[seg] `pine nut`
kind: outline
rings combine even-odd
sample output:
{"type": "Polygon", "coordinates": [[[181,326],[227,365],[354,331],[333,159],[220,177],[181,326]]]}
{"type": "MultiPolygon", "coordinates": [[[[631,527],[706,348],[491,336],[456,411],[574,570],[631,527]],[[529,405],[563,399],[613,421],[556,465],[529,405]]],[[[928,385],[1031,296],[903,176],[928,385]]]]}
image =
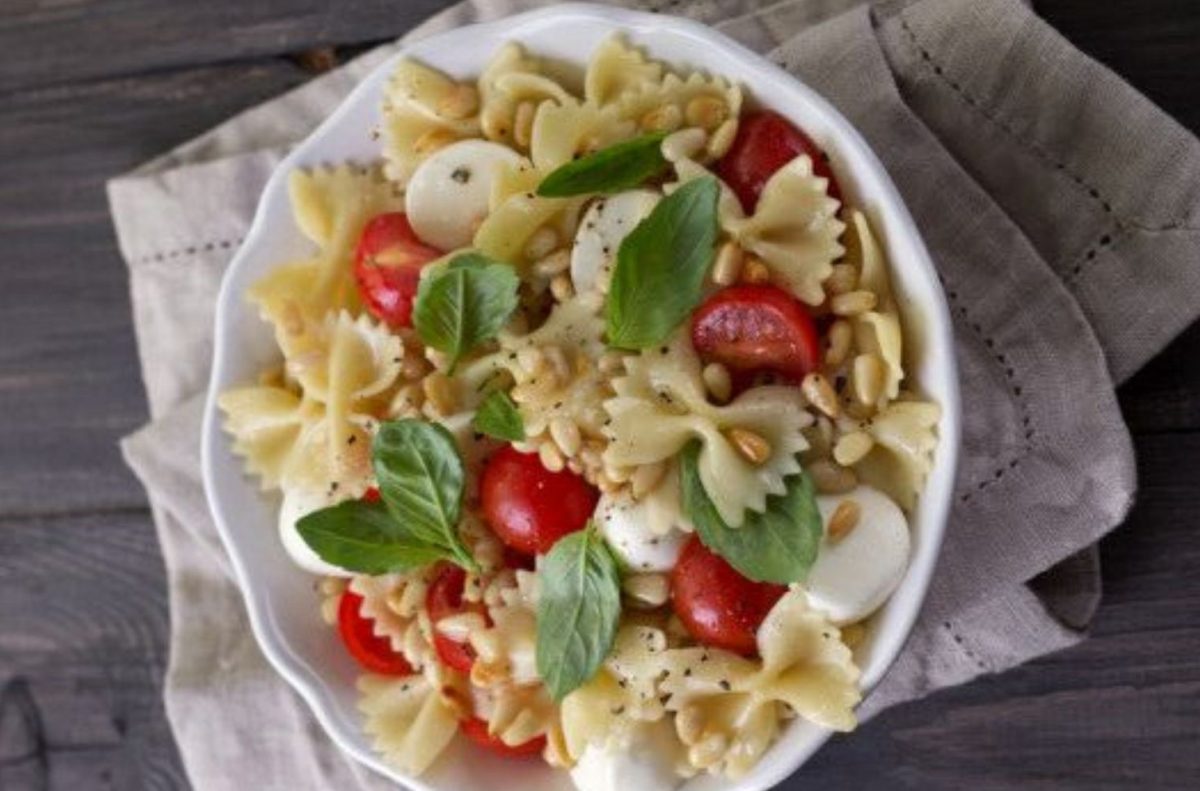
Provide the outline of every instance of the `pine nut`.
{"type": "Polygon", "coordinates": [[[818,460],[808,466],[807,471],[810,476],[817,491],[822,494],[842,494],[850,492],[857,487],[858,483],[857,475],[852,470],[841,466],[829,460],[818,460]]]}
{"type": "Polygon", "coordinates": [[[677,712],[675,722],[677,734],[682,742],[689,745],[695,744],[702,738],[705,726],[705,717],[702,709],[697,704],[688,704],[677,712]]]}
{"type": "Polygon", "coordinates": [[[340,606],[340,597],[329,597],[322,600],[320,610],[322,619],[325,623],[332,626],[338,622],[338,614],[340,606]]]}
{"type": "Polygon", "coordinates": [[[702,378],[708,392],[716,402],[724,404],[729,401],[732,391],[732,381],[730,372],[723,364],[715,362],[705,366],[702,372],[702,378]]]}
{"type": "Polygon", "coordinates": [[[549,430],[552,438],[557,446],[566,457],[574,457],[580,452],[582,445],[582,438],[579,428],[574,421],[559,415],[551,420],[549,430]]]}
{"type": "Polygon", "coordinates": [[[542,370],[546,363],[544,354],[540,348],[533,346],[524,346],[517,350],[517,363],[527,374],[536,375],[542,370]]]}
{"type": "Polygon", "coordinates": [[[817,372],[811,372],[803,378],[801,385],[801,391],[805,398],[815,407],[830,418],[837,418],[840,413],[840,409],[836,394],[826,377],[817,372]]]}
{"type": "Polygon", "coordinates": [[[669,583],[666,575],[659,573],[646,573],[642,574],[632,574],[625,577],[622,583],[623,590],[633,601],[652,609],[664,605],[669,597],[669,583]]]}
{"type": "Polygon", "coordinates": [[[856,289],[858,284],[858,270],[853,264],[845,263],[833,264],[831,275],[824,282],[825,291],[831,295],[836,295],[848,293],[856,289]]]}
{"type": "Polygon", "coordinates": [[[690,747],[688,754],[689,762],[694,766],[701,769],[708,769],[716,765],[725,755],[729,747],[728,737],[718,732],[711,732],[699,742],[690,747]]]}
{"type": "Polygon", "coordinates": [[[510,133],[510,119],[499,104],[494,104],[486,109],[481,118],[481,128],[486,138],[493,141],[504,141],[510,133]]]}
{"type": "Polygon", "coordinates": [[[644,114],[640,121],[641,128],[648,132],[670,132],[679,128],[683,120],[683,114],[677,106],[672,104],[668,104],[644,114]]]}
{"type": "Polygon", "coordinates": [[[327,596],[337,596],[341,594],[345,591],[347,584],[345,579],[340,577],[323,577],[319,583],[319,590],[322,595],[327,596]]]}
{"type": "Polygon", "coordinates": [[[413,383],[401,387],[393,398],[389,408],[390,416],[398,418],[411,418],[418,417],[424,401],[424,393],[420,384],[413,383]]]}
{"type": "Polygon", "coordinates": [[[872,291],[857,290],[835,295],[830,300],[830,308],[835,315],[842,316],[856,316],[874,309],[877,303],[877,297],[872,291]]]}
{"type": "Polygon", "coordinates": [[[842,500],[834,511],[830,518],[827,530],[827,536],[830,543],[837,543],[847,536],[858,524],[861,517],[861,506],[853,499],[842,500]]]}
{"type": "Polygon", "coordinates": [[[607,462],[604,463],[604,474],[612,481],[618,484],[623,484],[629,481],[633,472],[632,468],[623,466],[610,464],[607,462]]]}
{"type": "Polygon", "coordinates": [[[476,612],[468,611],[442,618],[436,624],[437,631],[446,637],[457,642],[465,642],[476,632],[487,628],[482,614],[476,612]]]}
{"type": "Polygon", "coordinates": [[[735,118],[729,118],[722,123],[713,133],[705,151],[711,159],[718,159],[727,153],[735,140],[739,124],[735,118]]]}
{"type": "Polygon", "coordinates": [[[558,302],[567,302],[574,294],[574,290],[572,282],[569,276],[564,273],[557,275],[551,280],[550,287],[551,293],[558,302]]]}
{"type": "Polygon", "coordinates": [[[853,339],[853,331],[849,322],[843,319],[837,319],[830,327],[828,334],[828,346],[825,357],[826,365],[830,368],[837,368],[844,362],[849,354],[853,339]]]}
{"type": "Polygon", "coordinates": [[[513,130],[513,140],[520,148],[528,148],[530,144],[536,108],[532,101],[524,101],[517,106],[514,117],[513,130]]]}
{"type": "Polygon", "coordinates": [[[438,114],[446,118],[457,120],[465,119],[477,111],[479,104],[479,96],[475,87],[468,84],[459,84],[440,101],[437,110],[438,114]]]}
{"type": "Polygon", "coordinates": [[[689,125],[701,128],[710,132],[722,124],[729,116],[729,110],[723,100],[710,96],[698,96],[689,101],[685,109],[685,117],[689,125]]]}
{"type": "Polygon", "coordinates": [[[456,138],[452,133],[444,129],[431,129],[417,138],[412,147],[413,152],[419,156],[426,156],[454,142],[456,138]]]}
{"type": "Polygon", "coordinates": [[[561,347],[554,345],[548,345],[542,349],[549,369],[557,379],[557,384],[560,386],[567,383],[572,378],[572,369],[565,353],[561,347]]]}
{"type": "Polygon", "coordinates": [[[539,446],[538,453],[539,459],[544,468],[551,472],[561,472],[565,466],[565,460],[555,444],[551,442],[544,442],[539,446]]]}
{"type": "Polygon", "coordinates": [[[625,369],[624,355],[618,352],[612,351],[606,351],[600,358],[598,364],[599,370],[603,373],[610,376],[623,373],[625,369]]]}
{"type": "Polygon", "coordinates": [[[724,286],[733,285],[740,278],[743,262],[743,252],[741,247],[733,241],[727,241],[719,248],[712,270],[712,279],[714,283],[724,286]]]}
{"type": "Polygon", "coordinates": [[[456,411],[458,404],[458,399],[454,382],[443,373],[435,371],[427,376],[422,383],[425,397],[427,402],[439,416],[447,416],[452,414],[456,411]]]}
{"type": "Polygon", "coordinates": [[[758,465],[764,464],[770,457],[773,451],[771,444],[767,439],[753,431],[739,427],[728,430],[727,435],[729,439],[742,456],[753,464],[758,465]]]}
{"type": "Polygon", "coordinates": [[[665,462],[657,462],[638,466],[629,480],[634,499],[639,499],[652,492],[659,486],[664,479],[667,469],[665,462]]]}
{"type": "Polygon", "coordinates": [[[885,371],[883,362],[878,356],[872,353],[858,355],[854,360],[852,377],[855,396],[862,406],[873,406],[878,403],[883,391],[885,371]]]}
{"type": "Polygon", "coordinates": [[[854,431],[839,438],[834,447],[833,452],[834,461],[845,467],[851,466],[862,460],[874,447],[874,441],[870,434],[862,431],[854,431]]]}
{"type": "Polygon", "coordinates": [[[690,159],[704,147],[708,137],[704,129],[692,128],[686,128],[672,133],[663,140],[661,149],[664,158],[668,161],[674,163],[686,159],[690,159]]]}
{"type": "Polygon", "coordinates": [[[743,282],[749,284],[764,284],[770,281],[770,270],[764,261],[756,256],[751,255],[744,258],[741,276],[743,282]]]}
{"type": "Polygon", "coordinates": [[[525,257],[534,261],[539,261],[553,252],[558,245],[559,239],[557,232],[551,226],[542,226],[531,235],[526,243],[524,250],[525,257]]]}
{"type": "Polygon", "coordinates": [[[552,252],[535,263],[533,268],[535,273],[542,277],[552,278],[565,272],[570,267],[570,252],[564,248],[552,252]]]}

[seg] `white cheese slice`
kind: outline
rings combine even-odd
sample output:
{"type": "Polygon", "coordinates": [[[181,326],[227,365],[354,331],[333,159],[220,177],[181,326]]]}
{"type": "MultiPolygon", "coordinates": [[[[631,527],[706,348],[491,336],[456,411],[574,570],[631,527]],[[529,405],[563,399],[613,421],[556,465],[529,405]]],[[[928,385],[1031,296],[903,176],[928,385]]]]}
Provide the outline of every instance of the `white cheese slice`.
{"type": "Polygon", "coordinates": [[[657,504],[652,500],[633,501],[628,495],[603,494],[598,503],[594,517],[604,538],[614,553],[630,570],[638,572],[667,572],[675,566],[688,535],[678,529],[678,525],[664,533],[657,532],[651,529],[652,520],[661,517],[651,511],[657,504]]]}
{"type": "Polygon", "coordinates": [[[412,228],[422,241],[446,252],[470,245],[476,230],[488,213],[491,193],[499,168],[505,164],[516,166],[524,160],[518,153],[503,145],[482,140],[466,140],[451,144],[435,152],[419,165],[408,184],[405,197],[405,209],[412,228]]]}
{"type": "Polygon", "coordinates": [[[668,718],[651,723],[636,723],[623,738],[611,739],[605,747],[588,746],[570,774],[578,791],[672,791],[684,783],[674,770],[675,757],[679,750],[679,743],[668,718]]]}
{"type": "Polygon", "coordinates": [[[827,613],[833,623],[839,625],[856,622],[868,616],[886,600],[904,576],[910,552],[910,536],[905,514],[889,497],[872,487],[860,486],[848,494],[818,496],[817,503],[827,532],[831,516],[842,501],[853,499],[861,509],[858,521],[852,530],[834,542],[826,535],[821,544],[818,557],[805,584],[811,604],[827,613]]]}
{"type": "Polygon", "coordinates": [[[581,220],[571,255],[571,276],[576,292],[581,293],[595,289],[610,279],[621,242],[652,210],[661,197],[655,190],[638,189],[599,199],[592,203],[581,220]]]}

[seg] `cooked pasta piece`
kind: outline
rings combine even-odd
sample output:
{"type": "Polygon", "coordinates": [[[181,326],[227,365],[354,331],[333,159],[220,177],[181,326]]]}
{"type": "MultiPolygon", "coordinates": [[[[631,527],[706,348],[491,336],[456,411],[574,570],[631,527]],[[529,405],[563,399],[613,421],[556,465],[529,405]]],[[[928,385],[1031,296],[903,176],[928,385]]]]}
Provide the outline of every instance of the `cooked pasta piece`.
{"type": "Polygon", "coordinates": [[[935,403],[916,401],[894,401],[872,419],[863,429],[868,432],[875,442],[873,449],[853,466],[863,481],[885,492],[906,510],[912,510],[933,464],[933,453],[937,445],[936,428],[941,415],[941,409],[935,403]]]}
{"type": "Polygon", "coordinates": [[[385,90],[382,114],[383,155],[385,160],[384,172],[387,178],[400,187],[404,187],[422,160],[437,149],[457,140],[478,136],[480,131],[479,99],[474,86],[457,82],[448,76],[423,64],[407,58],[400,61],[385,90]]]}
{"type": "Polygon", "coordinates": [[[853,209],[850,214],[853,233],[849,235],[846,258],[848,262],[856,263],[859,269],[859,288],[875,294],[877,301],[876,308],[853,318],[855,343],[860,352],[877,354],[884,363],[886,372],[884,389],[877,407],[881,409],[897,397],[904,376],[902,339],[903,335],[899,312],[892,291],[884,257],[867,219],[861,211],[853,209]]]}
{"type": "Polygon", "coordinates": [[[358,706],[365,718],[363,729],[373,740],[374,747],[389,764],[404,772],[419,776],[433,764],[452,740],[458,729],[460,696],[466,696],[464,682],[456,680],[443,686],[430,679],[427,674],[406,677],[362,675],[357,682],[360,695],[358,706]]]}

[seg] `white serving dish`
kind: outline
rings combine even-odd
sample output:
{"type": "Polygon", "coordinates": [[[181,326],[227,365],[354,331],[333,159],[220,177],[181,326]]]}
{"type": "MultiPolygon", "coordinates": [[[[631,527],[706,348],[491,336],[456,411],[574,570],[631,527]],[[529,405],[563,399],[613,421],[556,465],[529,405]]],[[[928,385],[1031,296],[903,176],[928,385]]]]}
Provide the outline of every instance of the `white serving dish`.
{"type": "MultiPolygon", "coordinates": [[[[565,4],[425,38],[372,71],[340,107],[280,164],[264,190],[251,228],[226,274],[217,306],[214,360],[202,435],[203,476],[210,507],[245,597],[253,631],[267,658],[309,705],[334,742],[358,760],[395,781],[421,791],[566,791],[572,787],[567,775],[534,762],[516,762],[487,755],[460,741],[423,778],[409,778],[382,763],[362,731],[354,683],[356,668],[319,614],[311,577],[293,565],[279,543],[276,528],[277,498],[264,496],[243,468],[222,428],[215,397],[224,389],[254,381],[261,369],[279,358],[270,330],[243,297],[248,287],[279,263],[305,255],[310,246],[292,220],[287,192],[287,174],[296,167],[379,158],[378,142],[369,135],[379,120],[379,104],[385,82],[400,55],[412,56],[459,77],[478,74],[501,43],[515,39],[537,53],[581,64],[601,39],[618,30],[658,59],[719,74],[745,85],[754,101],[783,113],[809,133],[830,154],[845,194],[870,216],[892,263],[894,286],[905,308],[910,378],[943,408],[935,466],[913,519],[913,557],[903,583],[877,615],[859,657],[866,691],[879,681],[903,645],[916,618],[932,574],[949,511],[959,446],[960,406],[950,316],[936,272],[913,221],[883,167],[854,128],[821,97],[770,62],[703,25],[681,19],[586,4],[565,4]]],[[[824,730],[796,720],[750,774],[735,782],[703,775],[687,783],[684,791],[758,791],[774,786],[796,770],[829,736],[824,730]]]]}

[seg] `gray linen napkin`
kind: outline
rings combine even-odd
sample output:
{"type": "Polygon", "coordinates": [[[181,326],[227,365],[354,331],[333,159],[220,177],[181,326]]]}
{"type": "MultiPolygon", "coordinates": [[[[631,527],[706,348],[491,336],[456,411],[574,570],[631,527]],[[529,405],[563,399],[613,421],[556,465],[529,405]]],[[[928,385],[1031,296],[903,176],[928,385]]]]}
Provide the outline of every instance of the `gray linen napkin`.
{"type": "MultiPolygon", "coordinates": [[[[936,689],[1005,669],[1080,641],[1099,597],[1099,567],[1093,543],[1124,518],[1135,492],[1134,455],[1112,391],[1200,313],[1200,146],[1192,136],[1110,72],[1079,53],[1016,0],[924,0],[855,8],[857,0],[708,1],[628,0],[625,4],[702,19],[765,54],[827,96],[865,134],[903,193],[937,262],[954,313],[966,411],[963,462],[950,529],[925,610],[900,660],[861,708],[864,716],[936,689]]],[[[287,148],[307,134],[369,69],[395,50],[391,44],[248,112],[108,185],[122,253],[129,265],[137,334],[153,422],[124,441],[125,456],[149,492],[170,578],[173,641],[164,697],[189,777],[198,788],[381,788],[385,783],[352,764],[325,738],[304,705],[266,665],[255,645],[200,489],[197,446],[202,392],[208,375],[214,298],[223,270],[248,226],[259,190],[287,148]]],[[[453,7],[409,34],[414,37],[540,5],[543,0],[473,0],[453,7]]]]}

